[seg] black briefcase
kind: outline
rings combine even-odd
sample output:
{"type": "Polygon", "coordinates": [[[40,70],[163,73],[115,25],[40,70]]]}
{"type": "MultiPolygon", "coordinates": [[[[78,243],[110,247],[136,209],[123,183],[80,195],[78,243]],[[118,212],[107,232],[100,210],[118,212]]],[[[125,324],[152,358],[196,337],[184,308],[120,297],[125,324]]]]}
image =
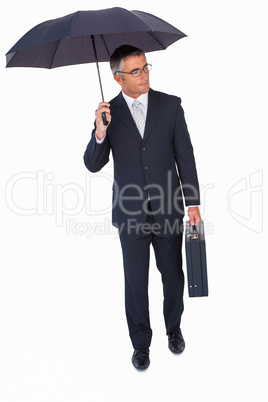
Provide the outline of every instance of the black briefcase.
{"type": "Polygon", "coordinates": [[[190,297],[197,297],[208,296],[208,282],[207,275],[206,252],[205,239],[204,228],[204,224],[202,220],[197,227],[193,226],[194,227],[190,226],[189,221],[186,222],[185,236],[185,240],[186,260],[187,270],[188,292],[190,297]]]}

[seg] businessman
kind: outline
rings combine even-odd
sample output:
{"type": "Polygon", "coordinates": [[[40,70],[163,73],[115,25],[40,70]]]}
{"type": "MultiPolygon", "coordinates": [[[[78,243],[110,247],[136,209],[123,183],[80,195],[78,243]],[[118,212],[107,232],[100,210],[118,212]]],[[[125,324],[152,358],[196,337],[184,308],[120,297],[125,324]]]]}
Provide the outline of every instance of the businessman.
{"type": "Polygon", "coordinates": [[[109,160],[111,150],[114,163],[114,173],[112,223],[118,228],[123,256],[125,284],[125,307],[129,333],[133,346],[132,363],[137,370],[146,370],[151,362],[149,357],[152,334],[149,315],[148,282],[150,245],[154,250],[157,267],[161,274],[164,298],[163,309],[169,349],[174,353],[181,353],[185,347],[185,342],[180,328],[183,305],[184,275],[182,269],[181,247],[182,243],[182,225],[184,214],[184,204],[188,209],[190,224],[197,226],[201,219],[199,209],[199,187],[193,150],[186,124],[180,98],[155,91],[149,86],[149,73],[151,69],[142,50],[128,45],[123,45],[116,49],[109,60],[114,78],[121,88],[121,92],[109,103],[101,102],[95,113],[95,127],[84,155],[85,166],[92,172],[98,172],[109,160]],[[107,125],[103,123],[102,114],[106,115],[107,125]]]}

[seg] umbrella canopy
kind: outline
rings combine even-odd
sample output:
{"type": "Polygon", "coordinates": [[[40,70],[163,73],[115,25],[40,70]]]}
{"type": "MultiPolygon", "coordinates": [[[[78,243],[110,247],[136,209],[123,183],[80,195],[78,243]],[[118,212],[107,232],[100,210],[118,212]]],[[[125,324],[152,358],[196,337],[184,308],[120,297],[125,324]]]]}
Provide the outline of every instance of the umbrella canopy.
{"type": "MultiPolygon", "coordinates": [[[[160,18],[141,11],[129,11],[122,8],[116,7],[110,9],[87,11],[78,11],[63,17],[44,22],[34,27],[21,38],[6,54],[6,67],[39,67],[51,69],[57,67],[78,64],[96,62],[102,98],[104,102],[104,97],[99,69],[98,61],[109,61],[111,55],[117,47],[126,44],[140,48],[146,52],[161,50],[166,48],[173,43],[186,35],[160,18]]],[[[104,112],[103,119],[104,125],[108,124],[104,112]]]]}
{"type": "Polygon", "coordinates": [[[68,65],[96,62],[96,48],[98,61],[109,61],[111,55],[116,48],[124,44],[135,46],[140,48],[147,52],[165,49],[174,42],[186,36],[186,35],[160,18],[141,11],[129,11],[122,8],[117,7],[109,9],[88,11],[78,11],[63,17],[44,22],[36,26],[24,35],[6,54],[6,67],[32,67],[53,68],[68,65]]]}

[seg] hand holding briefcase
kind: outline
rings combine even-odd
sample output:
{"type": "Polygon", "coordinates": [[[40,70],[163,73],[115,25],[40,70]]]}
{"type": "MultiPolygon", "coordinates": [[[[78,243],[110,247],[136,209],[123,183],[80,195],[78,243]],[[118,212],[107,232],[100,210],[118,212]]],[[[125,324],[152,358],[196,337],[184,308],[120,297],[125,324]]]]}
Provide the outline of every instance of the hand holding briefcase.
{"type": "Polygon", "coordinates": [[[204,227],[203,221],[201,221],[197,227],[193,226],[190,226],[189,221],[186,222],[185,239],[186,259],[187,271],[188,289],[189,297],[197,297],[208,296],[208,286],[207,274],[206,253],[204,227]]]}

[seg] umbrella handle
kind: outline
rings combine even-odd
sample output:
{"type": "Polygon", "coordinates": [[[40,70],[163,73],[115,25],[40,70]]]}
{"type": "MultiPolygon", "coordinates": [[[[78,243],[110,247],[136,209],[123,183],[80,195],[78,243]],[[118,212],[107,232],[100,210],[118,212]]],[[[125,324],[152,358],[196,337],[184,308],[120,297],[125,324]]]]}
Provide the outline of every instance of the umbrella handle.
{"type": "Polygon", "coordinates": [[[101,114],[103,123],[106,127],[108,124],[108,122],[106,118],[106,113],[104,112],[101,114]]]}
{"type": "MultiPolygon", "coordinates": [[[[100,73],[99,68],[97,53],[95,43],[95,39],[94,35],[91,35],[91,38],[94,52],[96,63],[98,75],[100,86],[101,93],[102,99],[103,103],[104,101],[104,96],[102,86],[100,73]]],[[[106,127],[108,124],[108,122],[106,118],[106,114],[104,111],[101,115],[102,117],[103,123],[106,127]]]]}

